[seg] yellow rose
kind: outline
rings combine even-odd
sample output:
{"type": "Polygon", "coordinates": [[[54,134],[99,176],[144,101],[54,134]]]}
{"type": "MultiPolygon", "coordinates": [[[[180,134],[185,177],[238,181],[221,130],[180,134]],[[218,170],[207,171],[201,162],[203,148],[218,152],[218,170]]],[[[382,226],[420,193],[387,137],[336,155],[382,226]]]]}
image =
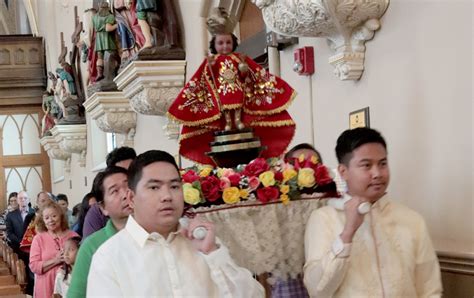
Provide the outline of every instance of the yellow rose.
{"type": "Polygon", "coordinates": [[[247,199],[249,195],[249,193],[247,189],[240,189],[240,198],[245,199],[247,199]]]}
{"type": "Polygon", "coordinates": [[[200,171],[199,176],[202,177],[207,177],[212,171],[212,167],[205,167],[200,171]]]}
{"type": "Polygon", "coordinates": [[[259,179],[263,185],[265,187],[272,186],[275,184],[274,173],[271,171],[267,171],[263,173],[262,172],[259,176],[259,179]]]}
{"type": "Polygon", "coordinates": [[[319,161],[318,157],[317,157],[313,155],[312,155],[310,159],[313,164],[315,164],[319,163],[319,161]]]}
{"type": "Polygon", "coordinates": [[[288,185],[281,185],[280,187],[280,191],[281,193],[286,195],[286,193],[287,195],[290,189],[290,186],[288,185]]]}
{"type": "Polygon", "coordinates": [[[224,189],[222,197],[225,203],[230,204],[234,204],[239,202],[240,200],[240,192],[239,188],[235,187],[230,187],[225,189],[224,189]]]}
{"type": "Polygon", "coordinates": [[[191,205],[195,205],[201,202],[200,194],[199,190],[195,188],[189,183],[185,183],[184,185],[183,183],[183,189],[184,201],[189,204],[191,205]]]}
{"type": "Polygon", "coordinates": [[[303,153],[301,153],[298,158],[298,160],[301,164],[305,159],[305,154],[303,153]]]}
{"type": "Polygon", "coordinates": [[[289,196],[285,194],[282,194],[280,197],[280,199],[284,205],[288,205],[290,203],[289,196]]]}
{"type": "Polygon", "coordinates": [[[316,182],[315,179],[314,174],[314,170],[310,168],[304,168],[300,169],[298,174],[298,178],[297,182],[300,187],[306,187],[308,188],[314,186],[316,182]]]}
{"type": "Polygon", "coordinates": [[[297,172],[292,168],[288,168],[283,171],[283,182],[286,182],[297,176],[297,172]]]}

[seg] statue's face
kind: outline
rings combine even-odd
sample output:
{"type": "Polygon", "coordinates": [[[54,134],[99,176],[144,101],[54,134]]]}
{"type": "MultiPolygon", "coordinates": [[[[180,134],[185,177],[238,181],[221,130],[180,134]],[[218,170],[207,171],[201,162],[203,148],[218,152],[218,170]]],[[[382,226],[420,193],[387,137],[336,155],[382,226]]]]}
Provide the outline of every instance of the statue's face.
{"type": "Polygon", "coordinates": [[[231,35],[229,34],[218,34],[216,35],[215,44],[215,48],[218,54],[229,54],[232,52],[233,46],[233,40],[231,35]]]}

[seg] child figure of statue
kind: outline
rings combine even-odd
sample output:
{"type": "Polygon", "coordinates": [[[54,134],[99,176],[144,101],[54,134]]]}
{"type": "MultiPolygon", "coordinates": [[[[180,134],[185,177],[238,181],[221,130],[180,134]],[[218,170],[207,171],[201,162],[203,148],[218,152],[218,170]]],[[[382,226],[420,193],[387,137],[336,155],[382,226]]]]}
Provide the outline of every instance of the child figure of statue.
{"type": "Polygon", "coordinates": [[[206,58],[169,108],[168,115],[172,118],[183,124],[180,140],[180,154],[187,158],[199,163],[208,164],[214,163],[205,153],[210,150],[209,142],[213,142],[213,133],[217,131],[242,130],[249,127],[267,149],[262,152],[262,157],[276,157],[283,153],[293,137],[295,129],[295,124],[286,110],[297,93],[285,81],[269,73],[246,55],[234,52],[237,46],[237,38],[232,33],[236,23],[221,7],[213,10],[207,22],[212,38],[210,42],[210,55],[206,58]]]}

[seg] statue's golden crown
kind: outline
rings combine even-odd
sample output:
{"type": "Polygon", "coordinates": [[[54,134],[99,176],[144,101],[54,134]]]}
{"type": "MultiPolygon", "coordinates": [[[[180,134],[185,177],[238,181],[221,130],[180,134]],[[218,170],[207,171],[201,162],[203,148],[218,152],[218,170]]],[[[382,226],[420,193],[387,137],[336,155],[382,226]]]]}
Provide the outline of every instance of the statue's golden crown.
{"type": "Polygon", "coordinates": [[[223,7],[218,7],[212,9],[210,14],[207,20],[207,24],[208,30],[212,35],[221,34],[231,34],[235,27],[236,23],[235,19],[231,17],[223,7]]]}

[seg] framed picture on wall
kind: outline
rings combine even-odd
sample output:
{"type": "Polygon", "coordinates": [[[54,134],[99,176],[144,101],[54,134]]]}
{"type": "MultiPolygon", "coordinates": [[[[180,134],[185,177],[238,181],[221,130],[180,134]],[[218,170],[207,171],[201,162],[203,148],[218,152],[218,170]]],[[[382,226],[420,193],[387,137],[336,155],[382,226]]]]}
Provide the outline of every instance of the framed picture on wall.
{"type": "Polygon", "coordinates": [[[349,128],[352,129],[359,127],[370,127],[369,108],[370,107],[365,107],[365,108],[354,111],[349,114],[349,128]]]}

